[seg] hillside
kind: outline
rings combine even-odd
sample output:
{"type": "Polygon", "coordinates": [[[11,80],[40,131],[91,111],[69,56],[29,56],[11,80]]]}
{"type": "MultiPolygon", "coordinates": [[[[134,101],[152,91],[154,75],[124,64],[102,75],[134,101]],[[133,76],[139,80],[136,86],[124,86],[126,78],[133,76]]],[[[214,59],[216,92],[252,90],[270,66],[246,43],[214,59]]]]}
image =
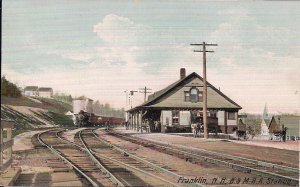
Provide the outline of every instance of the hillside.
{"type": "Polygon", "coordinates": [[[23,97],[16,98],[1,96],[1,119],[10,119],[15,121],[15,128],[13,134],[15,135],[28,130],[44,128],[63,125],[68,126],[73,125],[72,119],[64,115],[68,111],[73,107],[69,104],[53,99],[48,98],[44,98],[34,97],[36,98],[27,97],[21,96],[23,97]]]}
{"type": "Polygon", "coordinates": [[[39,108],[51,111],[57,113],[65,113],[70,110],[72,110],[72,108],[71,104],[70,104],[60,101],[53,99],[47,98],[31,97],[27,97],[23,96],[19,98],[16,98],[1,96],[1,104],[7,105],[18,106],[25,106],[30,107],[39,108]]]}

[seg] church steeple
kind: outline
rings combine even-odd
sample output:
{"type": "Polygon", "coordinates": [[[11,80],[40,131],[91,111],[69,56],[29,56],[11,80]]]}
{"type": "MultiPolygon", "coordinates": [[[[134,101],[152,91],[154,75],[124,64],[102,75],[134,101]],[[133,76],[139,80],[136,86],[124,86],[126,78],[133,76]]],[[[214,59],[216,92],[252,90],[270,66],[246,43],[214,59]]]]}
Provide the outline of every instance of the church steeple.
{"type": "Polygon", "coordinates": [[[269,119],[268,109],[267,104],[266,102],[264,109],[263,116],[262,117],[265,121],[265,119],[269,119]]]}

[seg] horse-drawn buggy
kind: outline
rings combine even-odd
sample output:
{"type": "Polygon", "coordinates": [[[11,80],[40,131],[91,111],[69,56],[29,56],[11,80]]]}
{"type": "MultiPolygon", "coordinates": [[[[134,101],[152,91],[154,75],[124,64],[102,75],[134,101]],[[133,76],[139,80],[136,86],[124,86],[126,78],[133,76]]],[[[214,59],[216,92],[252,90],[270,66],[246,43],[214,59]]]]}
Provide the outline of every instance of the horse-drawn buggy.
{"type": "Polygon", "coordinates": [[[275,139],[279,140],[278,139],[281,141],[284,141],[285,143],[286,139],[286,136],[288,128],[286,126],[285,128],[283,124],[282,126],[282,129],[280,130],[273,130],[272,135],[274,136],[271,136],[271,140],[275,139]]]}
{"type": "MultiPolygon", "coordinates": [[[[194,137],[200,136],[201,133],[204,133],[203,118],[202,116],[197,116],[195,122],[191,124],[191,127],[194,137]]],[[[213,119],[209,117],[208,116],[207,121],[208,133],[215,133],[217,135],[219,133],[221,133],[221,130],[217,123],[215,123],[214,119],[213,119]]]]}
{"type": "Polygon", "coordinates": [[[247,140],[249,138],[248,134],[249,135],[247,131],[247,125],[242,122],[242,120],[240,120],[237,126],[238,127],[233,130],[236,131],[236,135],[238,138],[238,140],[243,139],[243,140],[247,140]]]}

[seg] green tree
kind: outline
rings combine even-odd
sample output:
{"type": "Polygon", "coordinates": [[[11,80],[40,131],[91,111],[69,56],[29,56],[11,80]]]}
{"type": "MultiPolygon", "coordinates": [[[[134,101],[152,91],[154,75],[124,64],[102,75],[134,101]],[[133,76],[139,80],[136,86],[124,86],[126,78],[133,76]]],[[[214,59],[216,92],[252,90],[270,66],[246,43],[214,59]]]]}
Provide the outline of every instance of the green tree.
{"type": "Polygon", "coordinates": [[[11,97],[18,98],[16,97],[21,97],[21,92],[17,85],[14,84],[10,82],[3,76],[1,78],[1,95],[11,97]]]}
{"type": "Polygon", "coordinates": [[[73,99],[71,95],[69,93],[69,95],[64,93],[60,93],[56,92],[53,96],[53,98],[57,99],[55,100],[63,101],[68,103],[72,103],[73,99]]]}

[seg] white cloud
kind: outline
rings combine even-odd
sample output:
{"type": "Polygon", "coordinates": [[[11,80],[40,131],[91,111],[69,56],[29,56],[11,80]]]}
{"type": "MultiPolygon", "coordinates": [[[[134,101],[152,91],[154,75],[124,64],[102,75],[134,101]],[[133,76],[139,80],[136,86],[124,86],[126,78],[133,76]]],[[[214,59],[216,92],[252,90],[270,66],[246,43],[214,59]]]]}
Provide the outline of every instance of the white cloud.
{"type": "MultiPolygon", "coordinates": [[[[149,27],[144,26],[146,25],[136,24],[128,18],[112,14],[105,16],[102,21],[95,25],[93,30],[102,40],[111,45],[123,45],[128,46],[136,45],[142,41],[140,40],[145,40],[142,36],[147,36],[147,32],[153,28],[149,27]]],[[[151,33],[151,31],[148,32],[151,33]]]]}
{"type": "Polygon", "coordinates": [[[281,54],[279,50],[293,35],[289,29],[258,24],[256,20],[249,15],[247,11],[239,10],[227,10],[219,13],[228,16],[227,21],[220,24],[218,28],[211,34],[210,39],[217,42],[219,45],[216,50],[215,63],[220,65],[212,73],[209,77],[212,82],[216,82],[223,90],[226,93],[244,108],[244,111],[248,111],[259,112],[259,109],[263,110],[265,102],[268,103],[270,111],[277,112],[296,112],[300,113],[300,94],[295,94],[300,88],[300,74],[297,72],[300,67],[300,58],[298,53],[281,54]]]}
{"type": "MultiPolygon", "coordinates": [[[[163,33],[145,25],[138,24],[128,18],[112,14],[106,16],[94,26],[93,30],[104,44],[79,50],[62,51],[55,51],[54,53],[68,59],[85,62],[85,66],[67,71],[51,71],[29,75],[20,74],[8,68],[2,70],[13,80],[21,80],[23,85],[35,84],[39,86],[51,86],[56,90],[68,92],[73,95],[78,96],[82,94],[103,102],[108,102],[114,106],[121,107],[125,105],[125,95],[124,90],[135,90],[141,87],[148,86],[155,91],[166,86],[179,78],[179,68],[186,67],[188,72],[196,71],[202,75],[202,62],[201,53],[193,53],[189,44],[180,44],[165,36],[171,35],[167,31],[163,33]]],[[[287,29],[259,25],[245,10],[227,10],[219,13],[229,16],[227,20],[219,25],[215,31],[208,37],[208,41],[218,43],[218,47],[213,49],[217,52],[208,56],[208,80],[217,87],[221,87],[222,91],[242,106],[245,110],[259,112],[267,101],[271,111],[294,112],[300,105],[300,79],[299,72],[299,54],[281,55],[263,46],[253,44],[271,40],[275,37],[282,37],[279,42],[285,42],[284,34],[291,32],[287,29]],[[297,90],[299,95],[295,94],[297,90]]],[[[140,93],[136,98],[136,105],[143,101],[143,97],[140,93]]]]}

